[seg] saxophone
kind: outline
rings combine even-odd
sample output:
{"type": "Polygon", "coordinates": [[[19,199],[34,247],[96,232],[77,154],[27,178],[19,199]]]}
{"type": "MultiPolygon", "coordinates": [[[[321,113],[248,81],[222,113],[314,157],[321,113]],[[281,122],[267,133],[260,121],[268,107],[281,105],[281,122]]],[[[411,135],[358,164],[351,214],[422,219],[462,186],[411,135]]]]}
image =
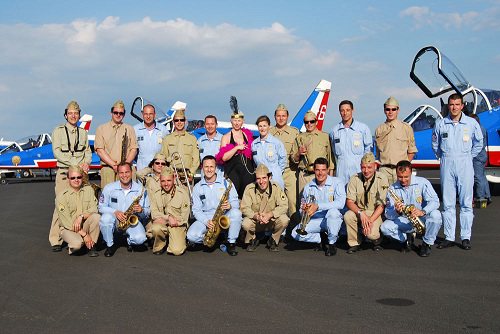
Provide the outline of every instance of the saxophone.
{"type": "Polygon", "coordinates": [[[315,202],[316,200],[314,195],[311,194],[307,196],[305,203],[305,207],[303,213],[301,217],[301,222],[300,220],[299,226],[296,230],[297,234],[301,235],[303,236],[308,234],[308,233],[305,229],[311,218],[311,217],[307,212],[311,204],[315,202]]]}
{"type": "Polygon", "coordinates": [[[120,163],[122,163],[126,161],[128,148],[128,138],[127,129],[125,129],[125,134],[123,135],[121,147],[121,158],[120,163]]]}
{"type": "Polygon", "coordinates": [[[421,220],[419,217],[412,217],[411,213],[415,207],[416,206],[412,204],[404,205],[404,204],[403,200],[396,194],[392,188],[389,188],[388,191],[391,197],[394,199],[395,203],[399,203],[403,204],[402,215],[406,217],[410,222],[414,228],[417,234],[424,235],[425,233],[425,225],[421,220]]]}
{"type": "Polygon", "coordinates": [[[206,233],[204,238],[203,243],[206,247],[212,248],[214,246],[217,239],[221,231],[229,228],[230,224],[230,219],[224,215],[224,211],[222,208],[223,203],[229,198],[229,194],[231,189],[233,185],[229,179],[228,181],[229,185],[223,194],[217,207],[212,219],[214,223],[214,228],[208,229],[206,233]]]}
{"type": "Polygon", "coordinates": [[[144,194],[145,190],[144,186],[140,195],[134,199],[126,211],[124,212],[125,218],[123,221],[119,221],[117,226],[120,230],[124,231],[130,227],[131,226],[136,226],[139,222],[139,218],[134,213],[134,209],[133,207],[139,203],[144,194]]]}

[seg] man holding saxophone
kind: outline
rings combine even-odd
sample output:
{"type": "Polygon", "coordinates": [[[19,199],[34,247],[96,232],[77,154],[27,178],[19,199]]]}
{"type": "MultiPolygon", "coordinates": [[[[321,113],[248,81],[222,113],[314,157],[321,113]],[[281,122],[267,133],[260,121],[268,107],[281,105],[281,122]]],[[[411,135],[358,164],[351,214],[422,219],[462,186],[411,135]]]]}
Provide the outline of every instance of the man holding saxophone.
{"type": "Polygon", "coordinates": [[[227,239],[228,243],[227,247],[227,251],[229,255],[233,256],[237,255],[235,243],[241,228],[242,215],[239,209],[239,204],[238,195],[235,187],[231,187],[227,200],[221,203],[221,198],[228,188],[230,181],[223,178],[223,175],[216,174],[216,161],[215,157],[211,155],[207,155],[202,159],[203,178],[193,187],[193,214],[196,220],[190,227],[187,233],[187,238],[190,243],[195,244],[201,244],[204,240],[206,234],[209,229],[213,230],[218,222],[212,220],[218,206],[224,212],[223,215],[227,217],[230,222],[227,239]]]}
{"type": "Polygon", "coordinates": [[[301,215],[306,215],[306,219],[302,219],[299,229],[293,229],[291,236],[296,240],[306,242],[317,243],[321,250],[321,232],[327,232],[328,244],[325,251],[325,256],[331,256],[336,255],[337,250],[335,245],[342,222],[342,215],[340,212],[344,207],[346,199],[345,185],[340,178],[329,176],[329,162],[326,158],[320,157],[315,160],[313,165],[314,169],[315,178],[307,184],[304,188],[302,197],[304,202],[301,205],[301,215]],[[314,201],[308,201],[308,198],[314,198],[314,201]]]}
{"type": "Polygon", "coordinates": [[[277,183],[271,181],[269,169],[263,164],[259,164],[255,170],[256,182],[248,185],[245,189],[241,203],[241,210],[244,217],[242,227],[246,232],[245,243],[248,244],[247,251],[251,252],[255,251],[259,244],[259,240],[255,234],[259,232],[271,232],[272,234],[267,243],[269,250],[275,252],[279,251],[278,244],[282,233],[288,225],[289,219],[287,215],[288,207],[288,200],[285,193],[277,183]]]}
{"type": "Polygon", "coordinates": [[[414,229],[414,224],[423,223],[425,231],[423,237],[419,255],[423,257],[429,256],[431,252],[431,245],[433,245],[442,223],[441,213],[439,211],[439,199],[430,182],[426,179],[412,174],[412,170],[411,163],[405,159],[397,163],[396,168],[397,180],[388,190],[385,212],[386,219],[381,226],[381,232],[385,235],[397,240],[401,243],[401,251],[406,253],[411,251],[412,241],[414,229]],[[406,213],[405,207],[411,205],[415,206],[410,213],[406,213]]]}
{"type": "Polygon", "coordinates": [[[106,243],[107,247],[104,254],[107,258],[113,256],[117,248],[114,239],[115,232],[121,232],[126,234],[127,238],[127,249],[130,253],[134,246],[142,246],[146,240],[146,234],[144,226],[148,221],[150,210],[150,206],[148,197],[144,187],[139,183],[132,180],[132,166],[127,162],[121,162],[117,168],[119,181],[113,182],[104,187],[99,200],[99,212],[101,213],[100,228],[103,238],[106,243]]]}

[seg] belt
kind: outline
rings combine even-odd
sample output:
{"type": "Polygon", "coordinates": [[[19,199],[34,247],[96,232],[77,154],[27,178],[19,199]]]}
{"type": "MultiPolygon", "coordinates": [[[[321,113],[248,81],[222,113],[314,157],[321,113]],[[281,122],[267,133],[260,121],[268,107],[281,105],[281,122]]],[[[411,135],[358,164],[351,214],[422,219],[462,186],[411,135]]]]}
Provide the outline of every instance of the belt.
{"type": "Polygon", "coordinates": [[[379,167],[385,167],[393,169],[397,168],[396,167],[396,165],[392,164],[383,164],[379,167]]]}

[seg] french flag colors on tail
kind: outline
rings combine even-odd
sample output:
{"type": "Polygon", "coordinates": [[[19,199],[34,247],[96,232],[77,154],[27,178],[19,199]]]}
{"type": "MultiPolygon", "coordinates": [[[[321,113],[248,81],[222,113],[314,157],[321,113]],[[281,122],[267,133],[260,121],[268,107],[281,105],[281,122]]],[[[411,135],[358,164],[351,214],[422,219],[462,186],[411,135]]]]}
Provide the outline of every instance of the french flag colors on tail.
{"type": "Polygon", "coordinates": [[[77,124],[77,126],[87,131],[89,131],[91,124],[91,123],[93,116],[88,114],[84,114],[80,119],[77,124]]]}
{"type": "Polygon", "coordinates": [[[304,116],[306,112],[310,110],[316,114],[317,118],[317,128],[322,131],[322,128],[327,108],[328,101],[331,88],[331,82],[325,80],[321,80],[306,101],[292,121],[290,125],[295,127],[302,132],[306,130],[303,121],[304,116]]]}

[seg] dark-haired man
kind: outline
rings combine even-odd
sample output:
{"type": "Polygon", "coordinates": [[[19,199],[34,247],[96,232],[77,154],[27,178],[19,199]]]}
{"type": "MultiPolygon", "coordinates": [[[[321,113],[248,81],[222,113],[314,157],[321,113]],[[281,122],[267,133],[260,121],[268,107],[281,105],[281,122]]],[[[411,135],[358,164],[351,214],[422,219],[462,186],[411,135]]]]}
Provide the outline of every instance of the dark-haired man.
{"type": "Polygon", "coordinates": [[[148,104],[143,107],[142,114],[143,122],[135,125],[134,128],[136,134],[138,146],[138,151],[136,163],[137,170],[140,170],[148,166],[155,154],[161,151],[163,138],[168,134],[167,128],[162,124],[156,122],[156,117],[155,106],[148,104]]]}

